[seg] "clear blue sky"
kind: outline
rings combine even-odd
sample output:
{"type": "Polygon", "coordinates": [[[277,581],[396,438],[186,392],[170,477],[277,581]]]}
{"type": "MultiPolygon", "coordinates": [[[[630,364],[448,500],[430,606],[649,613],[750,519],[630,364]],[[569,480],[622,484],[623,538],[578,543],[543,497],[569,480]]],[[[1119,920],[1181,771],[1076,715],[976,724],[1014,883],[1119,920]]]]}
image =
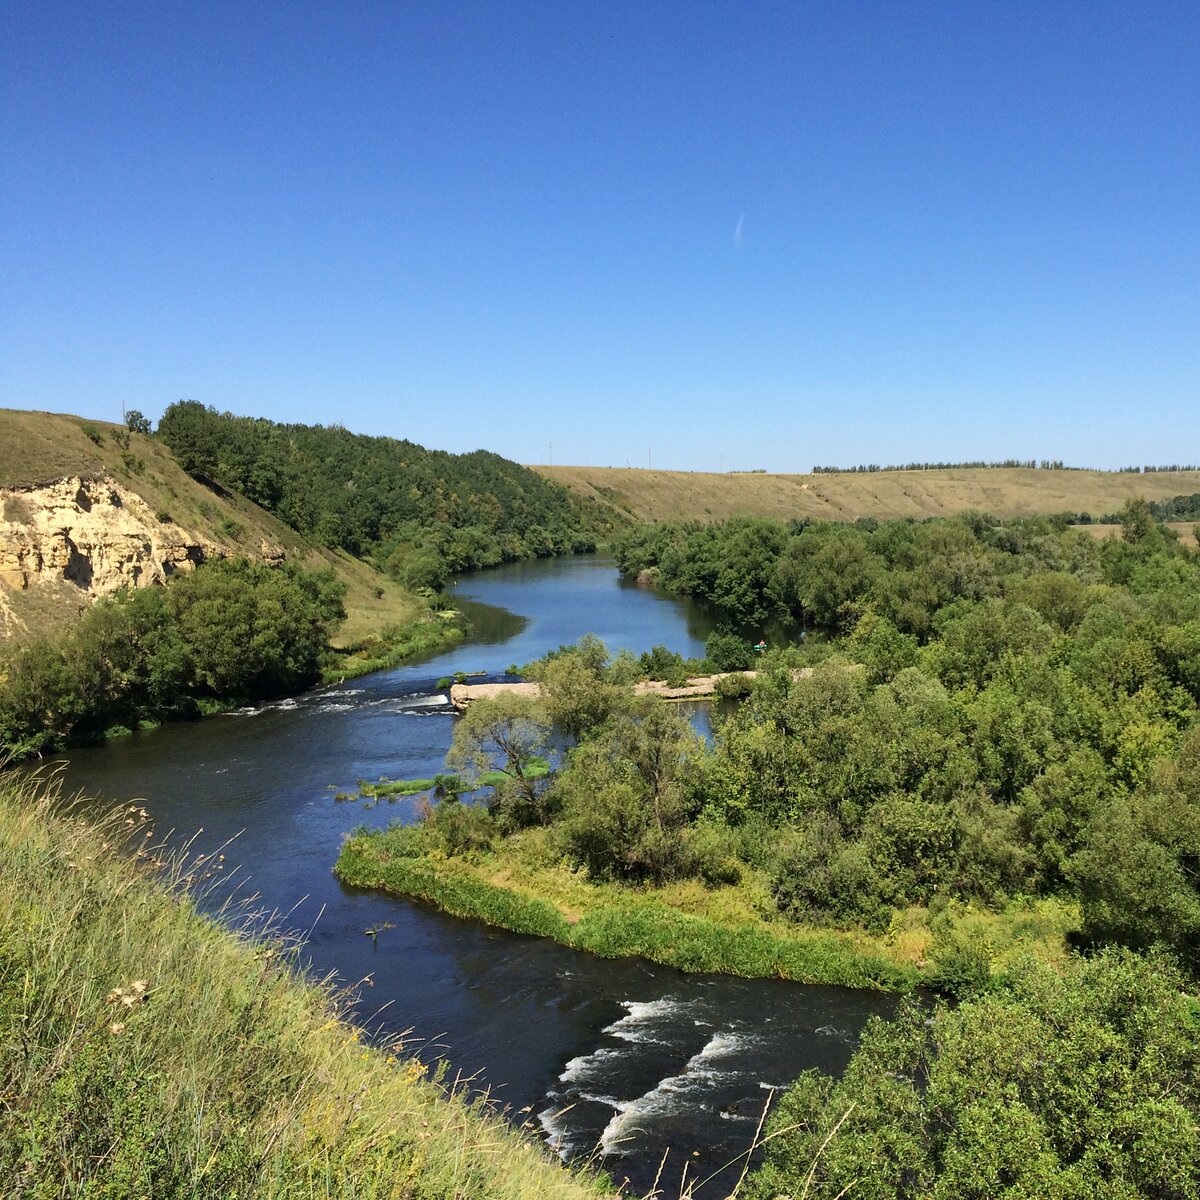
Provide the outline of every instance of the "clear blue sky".
{"type": "Polygon", "coordinates": [[[1200,459],[1200,5],[1184,3],[570,3],[82,2],[7,0],[0,11],[0,402],[119,420],[122,402],[154,417],[179,397],[280,420],[342,424],[458,451],[483,446],[526,462],[566,463],[806,470],[811,464],[1028,456],[1101,466],[1200,459]]]}

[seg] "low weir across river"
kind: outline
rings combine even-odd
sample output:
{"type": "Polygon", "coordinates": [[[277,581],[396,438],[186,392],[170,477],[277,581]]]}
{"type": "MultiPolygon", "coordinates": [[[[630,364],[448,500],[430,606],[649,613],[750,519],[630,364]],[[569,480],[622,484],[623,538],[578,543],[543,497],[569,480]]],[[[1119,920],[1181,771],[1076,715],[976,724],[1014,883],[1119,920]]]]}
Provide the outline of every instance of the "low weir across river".
{"type": "MultiPolygon", "coordinates": [[[[155,731],[70,754],[66,786],[109,801],[139,799],[163,833],[194,839],[197,853],[222,846],[233,877],[227,885],[308,934],[307,953],[316,974],[334,970],[348,983],[364,979],[356,1014],[369,1028],[392,1037],[411,1028],[410,1045],[426,1059],[447,1059],[451,1076],[469,1077],[568,1158],[599,1149],[601,1164],[638,1194],[650,1187],[664,1150],[671,1149],[663,1184],[670,1195],[686,1162],[689,1180],[709,1175],[746,1149],[768,1096],[807,1068],[841,1071],[867,1018],[893,1012],[894,996],[720,976],[691,976],[641,960],[602,960],[550,943],[451,918],[414,902],[344,887],[330,873],[343,835],[359,825],[380,826],[417,816],[419,797],[348,802],[335,797],[358,792],[357,780],[424,778],[441,771],[456,715],[434,681],[457,672],[484,672],[485,681],[500,682],[509,663],[524,663],[591,631],[615,649],[644,650],[657,643],[688,656],[700,656],[711,623],[692,605],[622,582],[611,562],[588,557],[518,564],[467,577],[454,589],[475,622],[477,640],[429,660],[265,706],[155,731]]],[[[725,1195],[741,1168],[740,1162],[698,1195],[725,1195]]]]}

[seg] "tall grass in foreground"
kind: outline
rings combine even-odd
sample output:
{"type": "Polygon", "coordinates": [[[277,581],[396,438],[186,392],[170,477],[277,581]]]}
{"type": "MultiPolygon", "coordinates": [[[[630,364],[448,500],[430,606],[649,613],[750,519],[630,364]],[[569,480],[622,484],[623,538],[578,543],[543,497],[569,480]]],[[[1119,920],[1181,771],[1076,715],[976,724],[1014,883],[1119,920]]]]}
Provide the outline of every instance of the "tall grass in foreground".
{"type": "Polygon", "coordinates": [[[293,973],[288,945],[252,937],[254,914],[245,913],[240,934],[198,914],[183,892],[220,873],[220,858],[180,854],[165,862],[142,811],[131,806],[95,826],[71,811],[47,784],[0,776],[0,1194],[16,1198],[214,1197],[508,1200],[602,1195],[601,1181],[562,1169],[479,1100],[434,1086],[415,1060],[363,1046],[331,989],[304,982],[293,973]]]}

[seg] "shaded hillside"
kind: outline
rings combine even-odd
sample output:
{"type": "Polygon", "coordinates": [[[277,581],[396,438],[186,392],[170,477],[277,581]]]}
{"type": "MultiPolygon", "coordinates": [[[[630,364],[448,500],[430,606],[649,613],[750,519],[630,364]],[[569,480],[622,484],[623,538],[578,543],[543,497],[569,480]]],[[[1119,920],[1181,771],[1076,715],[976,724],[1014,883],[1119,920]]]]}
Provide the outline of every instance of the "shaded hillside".
{"type": "Polygon", "coordinates": [[[315,546],[275,517],[239,494],[203,485],[183,471],[167,447],[158,440],[112,424],[66,415],[0,409],[0,638],[22,639],[66,625],[96,597],[128,583],[143,584],[210,558],[245,557],[261,561],[291,560],[310,568],[332,566],[347,586],[347,620],[334,640],[343,645],[357,642],[382,626],[435,621],[426,603],[351,556],[315,546]]]}
{"type": "Polygon", "coordinates": [[[754,473],[692,473],[623,468],[539,466],[534,469],[580,496],[606,505],[620,515],[637,520],[722,520],[736,515],[852,521],[865,516],[879,519],[943,517],[971,508],[1006,517],[1064,512],[1103,514],[1118,511],[1129,497],[1140,496],[1157,501],[1198,491],[1200,471],[1141,473],[1003,468],[797,475],[754,473]]]}
{"type": "Polygon", "coordinates": [[[612,526],[611,511],[582,500],[532,470],[483,450],[461,455],[427,449],[409,441],[352,433],[339,426],[282,425],[265,419],[235,416],[187,400],[168,407],[157,433],[191,475],[243,493],[319,544],[371,558],[394,576],[412,585],[440,586],[451,573],[509,561],[593,549],[596,534],[612,526]]]}

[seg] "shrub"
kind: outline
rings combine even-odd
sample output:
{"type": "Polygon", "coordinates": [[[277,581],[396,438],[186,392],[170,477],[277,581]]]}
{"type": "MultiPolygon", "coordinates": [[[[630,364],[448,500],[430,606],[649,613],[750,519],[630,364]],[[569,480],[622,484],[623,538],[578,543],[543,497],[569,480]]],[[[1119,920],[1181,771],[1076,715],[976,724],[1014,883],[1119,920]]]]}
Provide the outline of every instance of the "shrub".
{"type": "Polygon", "coordinates": [[[489,849],[498,831],[496,821],[485,807],[462,803],[456,799],[446,799],[435,804],[426,815],[424,824],[429,845],[451,857],[489,849]]]}

